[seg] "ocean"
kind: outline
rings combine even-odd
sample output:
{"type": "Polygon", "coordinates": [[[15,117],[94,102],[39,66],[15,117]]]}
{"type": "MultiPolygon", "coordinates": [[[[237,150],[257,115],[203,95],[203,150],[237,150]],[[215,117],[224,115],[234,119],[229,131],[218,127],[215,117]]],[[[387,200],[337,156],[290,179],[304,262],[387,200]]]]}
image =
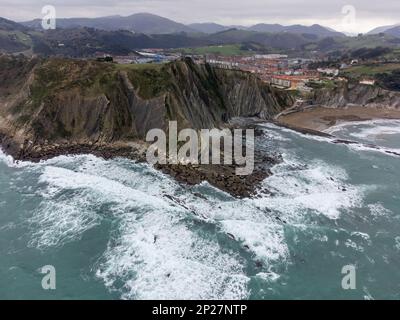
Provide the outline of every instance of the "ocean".
{"type": "Polygon", "coordinates": [[[400,121],[380,120],[376,121],[342,124],[328,130],[338,138],[361,142],[359,144],[337,144],[330,138],[305,135],[267,123],[263,125],[263,135],[257,138],[257,146],[269,152],[281,152],[284,161],[272,169],[273,175],[262,183],[271,192],[249,199],[236,199],[206,183],[192,187],[183,186],[147,165],[124,159],[103,160],[92,155],[62,156],[41,163],[17,162],[0,152],[0,299],[400,299],[400,157],[385,151],[400,152],[400,121]],[[41,268],[50,264],[56,269],[56,290],[43,290],[41,268]],[[354,265],[356,274],[354,290],[343,290],[343,266],[354,265]]]}

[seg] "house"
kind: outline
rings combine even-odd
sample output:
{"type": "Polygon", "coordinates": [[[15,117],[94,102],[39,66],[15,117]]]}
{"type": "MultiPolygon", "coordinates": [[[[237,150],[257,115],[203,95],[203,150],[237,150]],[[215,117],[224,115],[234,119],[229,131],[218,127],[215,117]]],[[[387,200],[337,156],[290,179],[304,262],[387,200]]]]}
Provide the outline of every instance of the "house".
{"type": "Polygon", "coordinates": [[[277,87],[286,88],[290,88],[292,85],[291,81],[288,79],[284,77],[272,77],[271,80],[271,84],[277,86],[277,87]]]}
{"type": "Polygon", "coordinates": [[[279,54],[267,54],[259,55],[261,54],[257,54],[253,56],[255,57],[253,58],[258,59],[274,60],[281,59],[285,59],[289,57],[287,55],[279,54]]]}
{"type": "Polygon", "coordinates": [[[239,63],[235,62],[221,60],[209,59],[206,62],[215,67],[225,69],[238,69],[239,65],[239,63]]]}
{"type": "Polygon", "coordinates": [[[330,76],[338,76],[340,72],[339,69],[333,68],[318,68],[317,71],[322,74],[330,76]]]}
{"type": "Polygon", "coordinates": [[[358,83],[365,85],[375,85],[375,82],[377,82],[373,79],[363,79],[358,83]]]}

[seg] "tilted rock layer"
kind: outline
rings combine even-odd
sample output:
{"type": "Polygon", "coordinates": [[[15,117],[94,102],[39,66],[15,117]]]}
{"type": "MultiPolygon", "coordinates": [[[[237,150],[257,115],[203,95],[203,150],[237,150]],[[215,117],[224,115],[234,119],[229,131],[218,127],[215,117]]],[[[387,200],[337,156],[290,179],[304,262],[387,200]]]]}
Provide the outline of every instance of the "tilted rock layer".
{"type": "Polygon", "coordinates": [[[268,119],[293,104],[293,99],[287,92],[274,89],[251,74],[232,70],[215,69],[207,65],[196,65],[189,59],[162,65],[119,65],[92,61],[59,59],[55,58],[48,59],[13,57],[2,55],[0,59],[0,135],[2,147],[16,158],[39,157],[42,149],[77,145],[98,146],[125,145],[135,141],[143,141],[148,131],[154,128],[167,129],[169,120],[177,120],[179,128],[192,128],[196,129],[220,127],[233,117],[257,116],[263,119],[268,119]]]}
{"type": "Polygon", "coordinates": [[[316,104],[328,107],[339,108],[354,105],[377,108],[388,109],[400,109],[400,92],[389,91],[377,86],[368,85],[343,81],[338,83],[338,85],[333,88],[327,88],[314,91],[313,103],[316,104]]]}

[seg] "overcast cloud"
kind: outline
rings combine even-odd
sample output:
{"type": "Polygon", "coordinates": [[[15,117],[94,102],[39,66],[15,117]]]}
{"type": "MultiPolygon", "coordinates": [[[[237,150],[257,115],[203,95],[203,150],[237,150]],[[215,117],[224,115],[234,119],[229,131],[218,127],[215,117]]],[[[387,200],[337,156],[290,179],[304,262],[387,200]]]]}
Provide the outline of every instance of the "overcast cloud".
{"type": "Polygon", "coordinates": [[[204,0],[43,0],[0,0],[0,16],[17,21],[22,21],[41,17],[41,8],[45,5],[52,5],[56,7],[58,17],[95,17],[118,14],[125,15],[142,12],[154,13],[183,23],[202,22],[215,22],[227,25],[250,25],[258,23],[280,23],[286,25],[298,23],[308,25],[317,23],[334,28],[339,31],[356,32],[365,32],[377,26],[400,23],[400,0],[330,0],[326,1],[320,0],[204,0]],[[355,23],[343,23],[342,7],[350,5],[356,9],[356,18],[355,23]]]}

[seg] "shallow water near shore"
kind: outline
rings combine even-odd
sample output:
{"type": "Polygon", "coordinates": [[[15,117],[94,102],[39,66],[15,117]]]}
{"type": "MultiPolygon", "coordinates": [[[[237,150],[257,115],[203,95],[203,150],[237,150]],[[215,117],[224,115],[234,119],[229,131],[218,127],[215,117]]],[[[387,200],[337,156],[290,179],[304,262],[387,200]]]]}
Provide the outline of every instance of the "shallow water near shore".
{"type": "MultiPolygon", "coordinates": [[[[91,155],[69,157],[63,156],[37,164],[26,162],[16,163],[0,152],[0,298],[7,299],[311,299],[400,299],[400,158],[372,149],[333,143],[327,138],[307,136],[266,123],[263,127],[264,134],[257,138],[257,146],[267,152],[282,153],[284,161],[272,169],[274,174],[262,183],[272,194],[262,194],[252,199],[235,199],[205,183],[194,187],[183,187],[170,178],[144,164],[138,164],[126,159],[104,160],[91,155]],[[53,291],[42,290],[39,268],[51,264],[56,268],[57,288],[53,291]],[[357,290],[342,290],[342,268],[347,265],[356,265],[357,290]]],[[[335,136],[395,150],[400,149],[399,122],[391,121],[352,123],[329,129],[335,136]]]]}

